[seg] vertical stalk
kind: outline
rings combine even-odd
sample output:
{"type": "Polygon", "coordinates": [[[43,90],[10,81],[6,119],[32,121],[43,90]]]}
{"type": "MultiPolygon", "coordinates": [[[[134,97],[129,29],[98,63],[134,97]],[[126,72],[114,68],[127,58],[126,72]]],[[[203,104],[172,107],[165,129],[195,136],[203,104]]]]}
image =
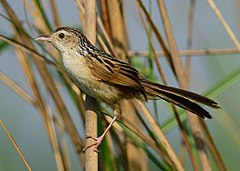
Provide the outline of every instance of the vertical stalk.
{"type": "MultiPolygon", "coordinates": [[[[86,101],[85,123],[85,131],[86,135],[94,137],[97,137],[97,103],[96,99],[93,98],[89,96],[87,96],[86,101]]],[[[96,1],[94,0],[86,0],[84,1],[85,5],[85,18],[86,24],[85,28],[86,28],[85,34],[91,42],[91,43],[95,44],[96,40],[96,1]]],[[[91,149],[93,148],[90,148],[86,150],[85,155],[85,170],[88,171],[97,171],[98,169],[98,154],[91,149]]],[[[87,139],[86,144],[87,147],[89,145],[95,142],[91,139],[87,139]]]]}

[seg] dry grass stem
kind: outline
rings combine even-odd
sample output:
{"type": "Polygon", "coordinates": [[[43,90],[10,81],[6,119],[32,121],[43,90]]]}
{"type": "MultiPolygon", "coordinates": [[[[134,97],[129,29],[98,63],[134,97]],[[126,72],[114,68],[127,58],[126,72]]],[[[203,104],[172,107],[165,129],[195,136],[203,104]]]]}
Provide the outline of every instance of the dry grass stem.
{"type": "MultiPolygon", "coordinates": [[[[104,23],[101,21],[98,22],[101,27],[101,29],[103,32],[106,39],[111,38],[111,42],[113,43],[114,49],[113,51],[115,56],[119,59],[123,61],[129,62],[129,59],[127,57],[126,52],[129,47],[128,46],[127,38],[125,32],[126,26],[124,21],[125,21],[124,17],[122,13],[122,8],[121,2],[120,4],[118,0],[108,0],[107,3],[108,15],[110,15],[105,18],[108,18],[107,22],[110,24],[104,23]],[[103,27],[103,23],[105,25],[110,25],[110,29],[108,33],[105,31],[105,27],[103,27]]],[[[141,159],[146,157],[142,150],[140,149],[139,149],[130,142],[126,140],[125,141],[125,151],[127,159],[127,170],[131,171],[138,170],[143,170],[141,171],[147,170],[147,166],[146,161],[141,159]],[[136,163],[140,163],[137,166],[136,163]]],[[[140,121],[136,116],[133,106],[128,100],[124,100],[120,103],[122,112],[122,116],[128,117],[130,120],[134,120],[134,123],[136,127],[140,127],[141,126],[140,121]]]]}
{"type": "Polygon", "coordinates": [[[168,156],[169,161],[171,161],[171,163],[176,170],[182,171],[184,170],[176,154],[169,143],[165,136],[154,119],[153,117],[147,109],[143,104],[136,100],[133,100],[134,105],[138,108],[138,110],[142,111],[144,113],[147,120],[150,125],[152,125],[152,128],[156,134],[159,139],[159,140],[163,145],[166,150],[166,152],[168,156]]]}
{"type": "MultiPolygon", "coordinates": [[[[183,67],[179,53],[174,36],[173,35],[172,28],[169,19],[166,7],[164,0],[158,0],[159,12],[160,10],[161,15],[164,25],[165,32],[168,40],[169,48],[170,51],[172,55],[173,64],[175,69],[177,78],[179,82],[181,88],[186,89],[188,88],[187,82],[188,82],[187,78],[184,72],[183,67]]],[[[201,126],[199,122],[199,118],[189,112],[188,113],[188,117],[190,124],[191,129],[196,142],[198,147],[197,149],[202,165],[203,168],[207,170],[211,170],[211,167],[205,150],[204,149],[203,141],[201,141],[203,138],[201,132],[201,126]]]]}
{"type": "MultiPolygon", "coordinates": [[[[96,14],[97,19],[97,23],[107,43],[108,47],[109,48],[103,49],[107,52],[109,52],[110,51],[113,56],[117,56],[115,51],[114,48],[113,43],[111,41],[110,37],[105,28],[103,24],[103,22],[99,15],[97,14],[96,14]]],[[[85,10],[83,6],[83,2],[82,4],[81,0],[76,0],[76,3],[78,8],[81,13],[80,14],[81,21],[83,26],[82,27],[84,31],[85,29],[85,20],[84,18],[85,14],[85,10]]],[[[101,36],[97,33],[96,32],[97,36],[97,39],[100,43],[101,46],[104,47],[106,46],[101,43],[102,42],[104,41],[100,41],[102,40],[98,38],[101,36]]]]}
{"type": "Polygon", "coordinates": [[[27,5],[25,2],[27,10],[30,12],[34,19],[35,25],[38,29],[42,31],[42,33],[49,33],[51,31],[49,27],[47,26],[46,21],[44,18],[44,17],[41,11],[38,6],[37,1],[31,1],[31,3],[27,3],[27,5]]]}
{"type": "Polygon", "coordinates": [[[163,51],[164,55],[169,63],[169,64],[171,67],[173,71],[174,72],[175,72],[175,68],[174,70],[172,59],[171,54],[169,51],[165,42],[153,21],[152,20],[145,7],[141,0],[137,0],[137,4],[139,8],[140,6],[143,11],[145,15],[146,19],[153,30],[153,32],[154,32],[159,43],[160,44],[163,51]]]}
{"type": "Polygon", "coordinates": [[[75,0],[76,5],[79,10],[78,10],[80,18],[82,28],[83,32],[87,29],[85,28],[86,26],[85,15],[85,11],[83,3],[84,5],[84,1],[82,0],[75,0]]]}
{"type": "MultiPolygon", "coordinates": [[[[158,140],[155,140],[152,136],[151,138],[147,135],[139,128],[137,127],[133,124],[132,125],[132,121],[127,118],[123,117],[122,120],[124,124],[127,128],[131,130],[131,132],[135,134],[141,141],[147,145],[148,145],[165,160],[169,163],[171,163],[168,157],[160,147],[159,148],[158,142],[159,144],[158,140]]],[[[151,130],[147,131],[151,134],[151,130]]],[[[145,126],[146,130],[147,129],[149,128],[145,126]]],[[[116,130],[116,127],[115,128],[116,130]]]]}
{"type": "Polygon", "coordinates": [[[216,162],[216,165],[220,171],[227,171],[227,169],[221,156],[218,150],[210,133],[205,123],[201,120],[200,121],[201,125],[203,129],[204,134],[206,137],[207,142],[209,147],[210,152],[211,152],[213,157],[216,162]]]}
{"type": "MultiPolygon", "coordinates": [[[[36,65],[35,65],[39,72],[48,90],[53,98],[54,101],[58,109],[58,111],[62,111],[60,113],[65,123],[67,130],[69,133],[74,145],[77,152],[81,151],[82,147],[82,142],[80,138],[76,128],[67,110],[58,90],[52,77],[47,68],[45,63],[37,57],[33,57],[32,59],[36,65]]],[[[17,33],[20,39],[32,49],[35,49],[31,41],[27,35],[25,33],[19,20],[13,11],[5,0],[1,0],[1,1],[9,16],[14,23],[13,27],[17,33]]],[[[78,153],[79,160],[81,161],[81,153],[78,153]]],[[[44,112],[45,111],[46,112],[44,105],[42,105],[43,111],[44,112]]],[[[34,54],[31,55],[35,56],[34,54]]]]}
{"type": "Polygon", "coordinates": [[[63,123],[58,120],[62,120],[61,119],[60,117],[56,117],[58,118],[54,118],[56,122],[53,123],[56,123],[57,122],[56,126],[58,127],[60,134],[60,144],[61,152],[63,157],[64,167],[65,171],[69,171],[73,170],[71,168],[71,160],[70,160],[71,158],[69,154],[67,140],[66,142],[65,133],[66,129],[63,123]]]}
{"type": "MultiPolygon", "coordinates": [[[[210,57],[212,55],[214,55],[215,58],[216,56],[215,55],[230,55],[239,54],[240,52],[238,49],[228,48],[230,49],[211,49],[207,50],[203,49],[195,50],[180,50],[179,53],[180,56],[184,56],[192,58],[193,57],[199,56],[203,56],[210,57]]],[[[139,51],[131,51],[131,50],[127,52],[128,56],[138,56],[143,57],[148,56],[149,52],[150,51],[145,50],[139,51]]],[[[162,51],[156,51],[156,55],[159,57],[164,57],[164,52],[162,51]]]]}
{"type": "MultiPolygon", "coordinates": [[[[192,44],[193,26],[195,10],[195,0],[191,0],[189,12],[188,19],[188,32],[187,41],[187,45],[186,49],[188,50],[192,48],[192,44]]],[[[187,141],[187,143],[185,143],[185,146],[189,154],[191,162],[192,162],[193,168],[196,171],[200,170],[199,169],[193,154],[193,152],[187,139],[186,134],[184,134],[183,139],[185,139],[184,143],[185,142],[187,141]]],[[[189,87],[190,82],[189,80],[190,76],[191,60],[190,56],[188,56],[188,58],[186,60],[185,67],[185,71],[188,82],[186,83],[187,85],[185,86],[189,87]]],[[[182,127],[181,131],[183,128],[183,126],[178,116],[176,116],[176,117],[178,121],[179,126],[182,127]]],[[[185,147],[182,144],[181,149],[185,147]]]]}
{"type": "Polygon", "coordinates": [[[142,22],[146,33],[147,35],[150,46],[153,52],[153,56],[157,67],[159,73],[162,79],[164,84],[166,85],[167,84],[166,79],[163,72],[161,65],[158,60],[155,48],[154,49],[154,44],[152,39],[147,28],[145,21],[144,21],[142,13],[139,6],[138,7],[138,11],[142,22]]]}
{"type": "MultiPolygon", "coordinates": [[[[195,0],[191,0],[189,9],[188,20],[188,30],[187,43],[186,48],[187,50],[191,50],[192,48],[192,44],[193,30],[195,9],[195,4],[196,4],[195,0]]],[[[190,57],[192,56],[188,55],[186,60],[185,67],[185,72],[187,76],[187,77],[189,81],[190,76],[191,63],[191,59],[190,57]]],[[[187,82],[189,83],[191,82],[187,82]]]]}
{"type": "Polygon", "coordinates": [[[2,35],[0,35],[0,39],[1,39],[9,43],[10,45],[11,43],[14,47],[19,48],[22,50],[24,50],[26,52],[34,54],[34,56],[32,56],[38,58],[38,60],[42,61],[54,67],[61,72],[64,72],[62,68],[61,68],[53,62],[48,59],[44,56],[39,53],[35,50],[29,47],[24,44],[13,39],[11,39],[2,35]]]}
{"type": "Polygon", "coordinates": [[[98,15],[97,19],[97,23],[102,32],[103,36],[105,39],[108,46],[108,48],[107,52],[110,51],[113,56],[116,57],[117,55],[116,50],[115,52],[114,46],[111,40],[109,35],[106,30],[102,21],[100,17],[98,15]]]}
{"type": "Polygon", "coordinates": [[[40,109],[41,115],[43,119],[45,128],[48,136],[53,148],[54,154],[56,161],[57,168],[60,170],[63,170],[64,166],[63,167],[63,162],[61,154],[60,155],[59,150],[60,152],[58,142],[55,129],[52,123],[52,116],[47,108],[45,103],[43,102],[43,98],[42,98],[38,87],[35,80],[36,80],[31,69],[31,67],[28,67],[29,65],[28,61],[26,59],[27,54],[20,49],[21,48],[16,48],[15,51],[20,63],[23,70],[25,74],[26,78],[36,97],[36,106],[40,109]]]}
{"type": "Polygon", "coordinates": [[[239,42],[235,36],[233,32],[227,23],[224,19],[222,15],[219,10],[215,4],[213,0],[207,0],[207,1],[209,5],[212,9],[215,14],[221,23],[223,27],[236,47],[239,51],[240,50],[240,46],[239,42]]]}
{"type": "Polygon", "coordinates": [[[48,109],[48,115],[46,120],[47,130],[49,133],[49,138],[52,145],[52,148],[53,152],[56,162],[57,167],[59,171],[65,171],[66,166],[65,161],[60,149],[58,140],[54,124],[53,123],[53,116],[49,113],[51,113],[48,109]]]}
{"type": "MultiPolygon", "coordinates": [[[[195,160],[189,143],[183,126],[178,115],[176,107],[173,105],[172,105],[174,113],[180,129],[182,136],[183,140],[185,144],[191,160],[194,167],[193,167],[195,171],[197,171],[198,170],[197,165],[195,160]]],[[[145,23],[141,14],[141,12],[139,9],[140,16],[142,20],[143,26],[144,24],[145,31],[147,34],[148,40],[150,44],[152,49],[155,62],[159,72],[162,78],[164,84],[167,85],[167,82],[165,78],[164,74],[162,70],[162,68],[158,60],[155,49],[153,45],[152,39],[151,39],[145,23]]]]}
{"type": "Polygon", "coordinates": [[[20,87],[13,81],[11,79],[1,72],[0,73],[0,80],[2,81],[9,87],[14,91],[21,97],[30,104],[35,105],[34,99],[28,94],[20,87]]]}
{"type": "MultiPolygon", "coordinates": [[[[149,104],[149,110],[142,102],[135,100],[123,100],[120,104],[122,114],[107,134],[99,148],[100,153],[96,153],[92,148],[88,148],[84,154],[82,150],[84,145],[88,146],[97,142],[92,139],[86,139],[86,145],[80,137],[79,133],[98,138],[98,133],[102,132],[112,120],[112,109],[104,104],[99,105],[95,99],[83,93],[74,82],[65,70],[62,63],[61,54],[49,43],[44,44],[34,41],[36,35],[46,35],[57,28],[68,24],[62,14],[69,15],[59,8],[62,4],[55,0],[45,1],[30,1],[22,0],[18,3],[24,7],[22,15],[14,5],[6,0],[0,0],[3,11],[0,16],[12,26],[12,30],[3,30],[0,35],[0,53],[14,51],[16,59],[24,76],[23,80],[27,87],[27,91],[17,84],[19,78],[9,78],[8,69],[0,72],[0,79],[3,83],[3,88],[9,88],[19,95],[29,105],[34,106],[41,118],[41,123],[45,130],[51,150],[52,157],[55,161],[54,166],[58,171],[68,171],[75,169],[77,161],[86,171],[109,170],[126,170],[133,171],[137,170],[146,171],[150,168],[158,168],[162,170],[185,170],[190,167],[194,171],[217,169],[221,171],[226,171],[229,164],[221,157],[220,152],[224,154],[222,149],[217,149],[217,145],[221,148],[218,139],[213,139],[204,121],[199,117],[188,112],[183,112],[174,105],[167,105],[168,115],[162,115],[159,101],[149,104]],[[177,142],[171,142],[181,139],[181,144],[176,145],[177,142]],[[76,154],[73,159],[72,149],[72,145],[76,154]],[[96,120],[101,112],[101,121],[96,120]],[[78,111],[70,115],[69,111],[78,111]],[[172,135],[178,137],[172,141],[172,135]],[[174,134],[168,132],[174,129],[174,134]],[[11,32],[8,36],[4,34],[11,32]],[[168,140],[165,136],[170,136],[168,140]]],[[[212,8],[207,12],[213,12],[220,22],[219,26],[223,28],[235,46],[231,48],[227,47],[219,49],[192,49],[192,42],[203,43],[193,39],[196,31],[194,27],[197,0],[192,0],[184,7],[188,8],[188,27],[186,39],[186,49],[180,50],[178,49],[173,30],[178,34],[182,29],[176,28],[172,29],[171,22],[168,16],[177,14],[177,11],[168,11],[164,0],[150,1],[136,0],[134,3],[116,0],[75,0],[75,9],[81,22],[80,29],[92,44],[114,56],[112,57],[134,64],[135,68],[143,71],[147,79],[157,81],[159,75],[164,85],[168,85],[168,76],[164,72],[163,66],[159,57],[165,57],[168,65],[182,89],[188,89],[190,84],[191,62],[197,57],[205,57],[199,60],[211,59],[211,62],[227,57],[235,60],[240,53],[240,44],[230,27],[213,0],[207,0],[204,6],[212,8]],[[139,49],[137,39],[146,41],[142,45],[148,44],[146,48],[139,49]],[[132,33],[136,34],[141,30],[141,34],[132,41],[132,33]],[[159,16],[155,15],[159,10],[159,16]],[[184,66],[182,61],[186,62],[184,66]]],[[[220,111],[218,117],[214,117],[211,127],[217,122],[226,132],[233,142],[237,149],[240,149],[240,142],[237,138],[237,125],[230,116],[220,111]]],[[[213,98],[237,82],[240,78],[237,70],[227,77],[221,74],[223,80],[212,89],[207,90],[207,96],[213,98]]],[[[4,130],[17,152],[15,155],[19,155],[27,169],[31,170],[29,165],[20,150],[1,120],[0,125],[4,130]]],[[[176,41],[182,41],[182,37],[176,41]]]]}
{"type": "Polygon", "coordinates": [[[112,34],[110,22],[109,9],[109,1],[107,0],[102,0],[100,1],[101,5],[102,19],[104,21],[101,21],[105,24],[106,32],[109,33],[110,37],[112,34]]]}
{"type": "Polygon", "coordinates": [[[13,138],[3,123],[1,119],[0,120],[0,124],[6,134],[14,147],[22,160],[26,167],[27,167],[28,171],[32,171],[32,170],[25,158],[19,148],[17,144],[14,140],[13,138]]]}
{"type": "Polygon", "coordinates": [[[61,25],[57,10],[56,6],[57,8],[55,0],[50,0],[49,3],[50,1],[50,5],[52,14],[55,27],[57,28],[61,25]]]}

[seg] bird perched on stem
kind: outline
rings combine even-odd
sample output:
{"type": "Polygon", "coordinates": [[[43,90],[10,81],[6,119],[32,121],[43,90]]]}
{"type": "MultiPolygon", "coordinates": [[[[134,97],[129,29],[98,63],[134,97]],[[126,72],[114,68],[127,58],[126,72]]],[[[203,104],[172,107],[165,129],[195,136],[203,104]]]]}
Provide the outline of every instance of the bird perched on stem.
{"type": "Polygon", "coordinates": [[[93,146],[95,151],[101,143],[105,135],[121,113],[121,110],[118,103],[123,99],[129,99],[136,98],[140,100],[155,99],[161,99],[174,104],[191,112],[203,118],[207,118],[211,119],[212,117],[207,111],[197,104],[198,103],[214,108],[219,108],[218,104],[212,100],[192,92],[168,86],[163,85],[146,80],[137,70],[127,63],[116,59],[106,52],[95,47],[91,43],[81,32],[74,28],[68,27],[60,27],[48,35],[38,37],[36,40],[50,42],[61,53],[64,66],[68,74],[82,91],[98,100],[102,101],[111,106],[114,111],[114,118],[101,136],[97,138],[93,137],[87,137],[93,139],[97,142],[84,148],[85,150],[93,146]]]}

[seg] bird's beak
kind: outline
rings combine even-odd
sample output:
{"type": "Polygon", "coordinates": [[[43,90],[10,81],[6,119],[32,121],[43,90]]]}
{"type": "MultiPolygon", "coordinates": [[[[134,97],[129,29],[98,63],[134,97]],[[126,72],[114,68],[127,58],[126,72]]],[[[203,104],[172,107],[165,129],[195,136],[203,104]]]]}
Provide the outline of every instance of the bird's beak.
{"type": "Polygon", "coordinates": [[[40,36],[35,39],[37,41],[44,41],[51,42],[52,40],[52,38],[48,35],[44,36],[40,36]]]}

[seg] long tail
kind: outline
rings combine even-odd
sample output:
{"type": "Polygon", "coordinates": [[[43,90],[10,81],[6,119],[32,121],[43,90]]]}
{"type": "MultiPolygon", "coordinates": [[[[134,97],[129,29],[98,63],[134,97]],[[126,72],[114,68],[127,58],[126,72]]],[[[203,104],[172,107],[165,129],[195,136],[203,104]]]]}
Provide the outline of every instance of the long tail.
{"type": "Polygon", "coordinates": [[[194,113],[203,118],[207,118],[211,119],[212,117],[207,111],[197,104],[198,103],[214,108],[220,108],[216,102],[212,100],[192,92],[176,88],[163,85],[151,82],[146,80],[142,80],[141,82],[144,87],[146,91],[148,96],[161,98],[162,99],[168,102],[170,102],[193,113],[194,113]]]}

